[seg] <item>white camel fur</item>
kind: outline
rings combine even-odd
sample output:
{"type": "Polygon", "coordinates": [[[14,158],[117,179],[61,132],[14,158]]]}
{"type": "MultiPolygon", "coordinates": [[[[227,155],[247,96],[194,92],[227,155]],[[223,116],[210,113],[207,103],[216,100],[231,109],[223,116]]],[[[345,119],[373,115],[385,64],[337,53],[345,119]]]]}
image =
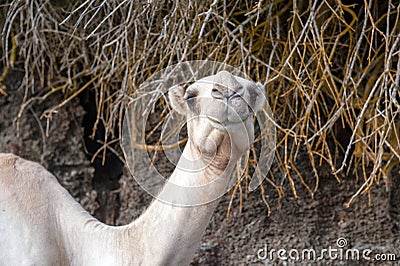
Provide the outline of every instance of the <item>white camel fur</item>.
{"type": "MultiPolygon", "coordinates": [[[[225,192],[237,160],[247,151],[254,140],[254,131],[253,118],[254,112],[262,108],[265,102],[261,88],[254,83],[224,71],[198,81],[187,88],[177,87],[169,91],[170,104],[176,111],[187,116],[188,140],[182,156],[206,165],[201,171],[190,173],[184,170],[186,161],[180,161],[169,179],[171,183],[183,186],[191,185],[200,186],[214,180],[213,189],[205,191],[196,196],[209,203],[192,206],[178,206],[155,199],[143,214],[126,226],[111,226],[103,224],[87,213],[58,182],[56,178],[37,163],[25,160],[11,154],[0,154],[0,265],[166,265],[188,265],[200,243],[201,238],[218,202],[214,196],[225,192]]],[[[161,191],[173,204],[176,199],[192,202],[190,190],[174,196],[168,182],[161,191]]]]}

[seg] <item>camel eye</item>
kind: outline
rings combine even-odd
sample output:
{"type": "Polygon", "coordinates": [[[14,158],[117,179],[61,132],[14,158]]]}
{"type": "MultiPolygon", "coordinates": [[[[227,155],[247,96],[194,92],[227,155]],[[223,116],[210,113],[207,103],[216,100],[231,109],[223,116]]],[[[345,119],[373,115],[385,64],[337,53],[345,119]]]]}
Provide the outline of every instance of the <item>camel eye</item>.
{"type": "Polygon", "coordinates": [[[185,100],[188,101],[193,101],[195,97],[199,96],[198,95],[198,93],[197,89],[193,88],[194,87],[189,87],[186,91],[184,97],[185,100]]]}

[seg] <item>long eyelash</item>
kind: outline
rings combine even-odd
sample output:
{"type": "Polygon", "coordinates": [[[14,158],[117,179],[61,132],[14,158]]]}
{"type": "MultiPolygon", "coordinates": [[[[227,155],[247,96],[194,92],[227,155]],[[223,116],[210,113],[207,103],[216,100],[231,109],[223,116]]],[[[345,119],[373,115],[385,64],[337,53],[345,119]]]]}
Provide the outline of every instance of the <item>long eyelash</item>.
{"type": "Polygon", "coordinates": [[[185,100],[193,100],[193,98],[197,97],[197,94],[189,94],[191,95],[187,95],[185,98],[185,100]]]}

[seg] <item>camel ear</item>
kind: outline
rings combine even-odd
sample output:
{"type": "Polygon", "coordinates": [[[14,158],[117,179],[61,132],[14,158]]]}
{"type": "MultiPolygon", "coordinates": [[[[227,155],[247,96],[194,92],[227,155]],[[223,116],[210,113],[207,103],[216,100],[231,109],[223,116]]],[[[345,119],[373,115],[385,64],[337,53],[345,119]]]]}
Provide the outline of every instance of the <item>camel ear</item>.
{"type": "Polygon", "coordinates": [[[264,107],[266,100],[265,91],[265,87],[259,82],[258,82],[254,85],[256,86],[251,86],[250,91],[250,95],[251,99],[255,99],[253,106],[253,111],[256,112],[260,110],[264,107]]]}
{"type": "Polygon", "coordinates": [[[179,113],[183,115],[186,115],[187,113],[187,107],[186,103],[184,99],[185,89],[181,86],[176,86],[171,88],[170,88],[168,93],[169,99],[170,104],[173,109],[179,113]]]}

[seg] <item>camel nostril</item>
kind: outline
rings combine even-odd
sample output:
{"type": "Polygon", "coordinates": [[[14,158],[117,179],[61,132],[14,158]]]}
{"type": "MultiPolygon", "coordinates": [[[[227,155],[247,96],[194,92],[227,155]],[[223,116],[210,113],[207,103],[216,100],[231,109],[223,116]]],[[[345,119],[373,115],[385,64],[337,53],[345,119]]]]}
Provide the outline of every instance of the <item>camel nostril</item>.
{"type": "Polygon", "coordinates": [[[240,88],[236,88],[236,90],[234,92],[233,96],[243,96],[245,91],[243,86],[238,87],[240,88]]]}
{"type": "Polygon", "coordinates": [[[224,94],[219,91],[218,89],[214,88],[213,87],[211,94],[213,98],[219,99],[223,99],[225,98],[224,94]]]}
{"type": "Polygon", "coordinates": [[[232,93],[229,95],[225,97],[229,99],[231,98],[240,97],[244,95],[244,88],[242,87],[238,87],[240,88],[235,88],[234,90],[230,91],[232,93]]]}

